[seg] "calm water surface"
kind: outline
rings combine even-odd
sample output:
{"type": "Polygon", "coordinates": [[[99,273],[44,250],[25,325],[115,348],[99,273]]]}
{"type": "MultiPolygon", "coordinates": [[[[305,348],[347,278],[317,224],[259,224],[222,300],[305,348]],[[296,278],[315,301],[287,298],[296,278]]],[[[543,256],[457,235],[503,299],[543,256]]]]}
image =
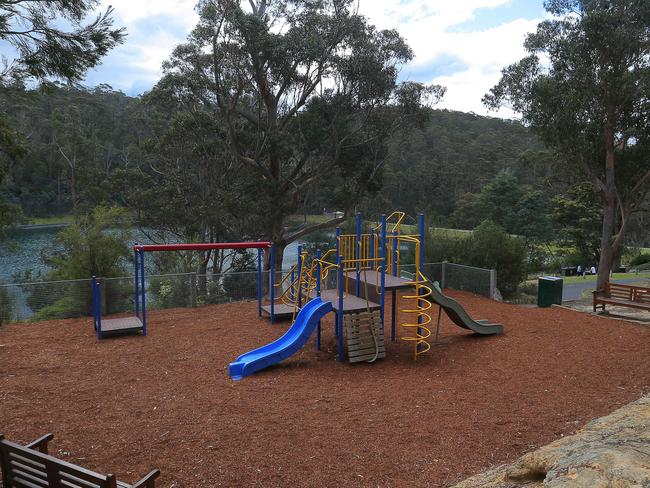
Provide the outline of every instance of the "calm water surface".
{"type": "MultiPolygon", "coordinates": [[[[40,258],[57,250],[55,239],[56,234],[60,231],[62,227],[48,226],[40,226],[31,228],[22,228],[10,231],[5,239],[0,242],[0,281],[7,283],[25,281],[21,278],[27,272],[31,272],[33,277],[48,271],[49,267],[40,258]]],[[[287,246],[285,253],[283,267],[290,267],[296,260],[298,243],[293,243],[287,246]]],[[[136,229],[134,235],[132,246],[135,242],[144,243],[150,243],[149,239],[136,229]]]]}

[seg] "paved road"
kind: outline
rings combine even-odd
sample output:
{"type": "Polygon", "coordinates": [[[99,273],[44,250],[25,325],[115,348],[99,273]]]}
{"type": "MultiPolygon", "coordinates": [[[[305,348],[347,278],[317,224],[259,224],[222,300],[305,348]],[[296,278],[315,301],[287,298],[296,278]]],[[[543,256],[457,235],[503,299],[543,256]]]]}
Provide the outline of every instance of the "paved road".
{"type": "MultiPolygon", "coordinates": [[[[586,281],[583,283],[576,283],[564,284],[563,291],[563,301],[577,300],[580,299],[585,291],[591,291],[595,289],[595,281],[586,281]]],[[[648,282],[648,280],[643,278],[626,278],[624,279],[618,279],[611,281],[615,283],[626,284],[643,284],[648,282]]]]}

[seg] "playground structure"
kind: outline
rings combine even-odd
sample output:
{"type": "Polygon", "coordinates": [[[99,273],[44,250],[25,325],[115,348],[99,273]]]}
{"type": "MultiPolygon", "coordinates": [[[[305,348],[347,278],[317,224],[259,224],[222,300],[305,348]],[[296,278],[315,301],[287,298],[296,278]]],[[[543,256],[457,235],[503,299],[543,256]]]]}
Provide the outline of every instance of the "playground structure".
{"type": "MultiPolygon", "coordinates": [[[[435,302],[439,307],[436,334],[437,339],[442,310],[460,327],[485,335],[502,333],[504,327],[484,320],[474,321],[459,303],[443,294],[437,283],[430,283],[423,272],[425,227],[423,213],[418,218],[418,234],[403,234],[402,229],[405,213],[393,212],[388,218],[382,216],[380,224],[368,233],[362,233],[361,214],[356,214],[356,234],[341,234],[340,228],[336,228],[336,247],[316,256],[308,263],[308,254],[299,248],[297,262],[276,285],[274,268],[270,269],[270,304],[259,308],[274,322],[277,318],[291,318],[293,323],[287,332],[273,343],[240,356],[228,367],[231,378],[237,379],[281,361],[303,346],[313,331],[317,331],[316,346],[320,350],[321,338],[321,318],[331,310],[336,314],[334,333],[337,339],[338,361],[345,359],[344,336],[344,322],[346,330],[348,358],[350,362],[366,361],[371,362],[385,355],[384,342],[384,313],[386,291],[392,293],[391,340],[396,339],[396,312],[398,308],[398,290],[414,290],[402,297],[409,304],[400,311],[411,318],[400,325],[406,333],[401,339],[412,343],[414,359],[430,350],[431,322],[430,310],[435,302]],[[415,271],[409,279],[400,276],[400,254],[403,244],[413,244],[415,253],[415,271]],[[332,270],[336,270],[336,287],[322,288],[332,270]],[[281,293],[276,301],[275,294],[277,287],[281,293]]],[[[271,247],[271,263],[275,248],[271,247]]]]}
{"type": "Polygon", "coordinates": [[[322,254],[319,250],[313,258],[299,247],[297,262],[277,284],[275,278],[275,247],[268,241],[259,242],[134,245],[134,288],[135,316],[102,319],[101,283],[93,276],[92,295],[94,326],[99,339],[115,334],[140,333],[147,335],[146,287],[144,258],[146,252],[191,250],[257,249],[257,300],[258,316],[268,314],[272,323],[281,318],[291,318],[292,325],[283,336],[269,344],[240,356],[228,367],[232,379],[239,379],[286,359],[302,347],[316,329],[316,348],[321,348],[321,319],[330,312],[335,312],[334,333],[337,340],[337,359],[344,362],[346,355],[350,362],[372,362],[385,356],[384,332],[386,292],[392,295],[391,340],[395,342],[397,334],[396,320],[399,303],[399,290],[409,290],[401,298],[406,303],[400,311],[409,318],[401,324],[403,334],[399,339],[411,343],[414,360],[431,349],[431,311],[435,302],[439,307],[435,336],[437,341],[442,310],[459,326],[483,335],[501,333],[503,326],[483,320],[474,321],[458,302],[444,295],[436,282],[431,283],[423,273],[425,228],[424,215],[420,214],[417,223],[418,234],[402,233],[406,215],[402,212],[394,212],[387,217],[382,215],[380,224],[363,234],[361,214],[356,214],[354,234],[342,234],[340,228],[336,228],[336,246],[322,254]],[[411,277],[400,277],[402,248],[408,245],[414,246],[415,267],[411,277]],[[262,252],[269,251],[269,305],[263,305],[262,252]],[[275,298],[276,287],[282,292],[275,298]]]}
{"type": "Polygon", "coordinates": [[[188,244],[180,244],[134,245],[134,290],[135,316],[109,319],[102,319],[101,288],[100,282],[94,276],[92,280],[92,298],[94,326],[99,339],[112,335],[134,333],[142,333],[143,337],[147,335],[146,292],[144,257],[146,252],[197,250],[250,249],[257,249],[258,313],[261,317],[262,295],[262,251],[271,247],[271,242],[210,243],[188,244]]]}

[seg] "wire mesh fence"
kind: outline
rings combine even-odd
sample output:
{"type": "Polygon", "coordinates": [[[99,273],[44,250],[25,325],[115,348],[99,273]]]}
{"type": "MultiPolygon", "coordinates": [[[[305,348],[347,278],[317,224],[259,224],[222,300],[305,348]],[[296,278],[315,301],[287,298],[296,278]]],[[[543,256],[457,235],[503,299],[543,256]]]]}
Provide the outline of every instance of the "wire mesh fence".
{"type": "MultiPolygon", "coordinates": [[[[423,274],[431,281],[435,281],[439,282],[442,288],[449,288],[459,290],[467,291],[490,298],[495,297],[496,279],[496,271],[494,270],[468,266],[446,262],[440,263],[427,263],[423,264],[423,274]]],[[[405,265],[400,267],[400,274],[404,277],[412,277],[415,271],[415,265],[405,265]]]]}
{"type": "MultiPolygon", "coordinates": [[[[195,273],[156,275],[147,276],[145,282],[146,305],[148,310],[188,307],[256,299],[258,291],[258,276],[257,271],[200,275],[195,273]]],[[[90,279],[77,280],[10,284],[0,284],[0,323],[34,321],[92,316],[92,292],[90,279]]],[[[135,295],[134,276],[111,278],[98,278],[101,294],[102,314],[106,315],[131,312],[135,312],[135,295]]],[[[263,272],[262,277],[262,293],[267,294],[268,272],[263,272]]]]}
{"type": "MultiPolygon", "coordinates": [[[[256,271],[201,275],[194,273],[155,275],[146,275],[145,290],[147,310],[192,307],[238,301],[256,300],[258,292],[258,275],[256,271]]],[[[90,278],[77,280],[7,284],[0,284],[0,323],[72,318],[92,315],[92,295],[90,278]]],[[[430,280],[440,282],[443,287],[469,291],[492,298],[496,281],[495,271],[449,263],[425,263],[423,272],[430,280]]],[[[135,289],[133,276],[112,278],[99,278],[101,293],[102,314],[133,313],[135,309],[135,289]]],[[[325,288],[336,288],[336,272],[332,269],[321,285],[325,288]]],[[[405,265],[400,267],[400,274],[404,277],[412,276],[415,270],[414,265],[405,265]]],[[[265,297],[268,293],[269,273],[262,272],[262,292],[265,297]]]]}

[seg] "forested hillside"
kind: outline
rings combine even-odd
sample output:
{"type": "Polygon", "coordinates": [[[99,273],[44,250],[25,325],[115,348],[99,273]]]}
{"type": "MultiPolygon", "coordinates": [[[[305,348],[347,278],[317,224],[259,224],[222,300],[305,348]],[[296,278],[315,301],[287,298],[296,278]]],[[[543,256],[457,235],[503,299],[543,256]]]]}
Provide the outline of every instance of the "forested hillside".
{"type": "Polygon", "coordinates": [[[0,94],[0,106],[12,127],[18,132],[18,139],[25,152],[17,158],[8,160],[9,174],[1,188],[2,194],[10,201],[20,205],[26,216],[47,216],[87,210],[104,201],[112,201],[115,190],[110,186],[110,176],[116,169],[140,164],[139,150],[143,141],[143,126],[136,121],[138,100],[128,97],[105,86],[100,86],[92,90],[86,90],[46,84],[42,89],[27,91],[19,87],[1,89],[0,94]]]}
{"type": "MultiPolygon", "coordinates": [[[[143,110],[142,102],[104,86],[91,90],[51,86],[42,90],[3,89],[0,93],[0,103],[15,128],[21,133],[26,152],[22,157],[10,163],[10,176],[2,185],[2,193],[11,201],[20,205],[27,216],[47,216],[89,209],[100,203],[114,203],[126,183],[122,178],[118,187],[111,177],[117,169],[140,168],[151,156],[151,145],[158,140],[154,128],[161,126],[150,110],[143,110]]],[[[523,183],[542,186],[546,180],[546,165],[538,173],[525,157],[543,149],[536,138],[519,123],[446,110],[432,110],[421,127],[414,127],[403,137],[396,138],[383,169],[383,187],[367,198],[364,207],[373,213],[400,207],[410,213],[423,210],[443,219],[451,215],[461,195],[478,192],[501,171],[509,170],[523,183]]],[[[306,211],[316,214],[333,202],[332,195],[337,191],[324,184],[307,192],[306,211]]]]}

